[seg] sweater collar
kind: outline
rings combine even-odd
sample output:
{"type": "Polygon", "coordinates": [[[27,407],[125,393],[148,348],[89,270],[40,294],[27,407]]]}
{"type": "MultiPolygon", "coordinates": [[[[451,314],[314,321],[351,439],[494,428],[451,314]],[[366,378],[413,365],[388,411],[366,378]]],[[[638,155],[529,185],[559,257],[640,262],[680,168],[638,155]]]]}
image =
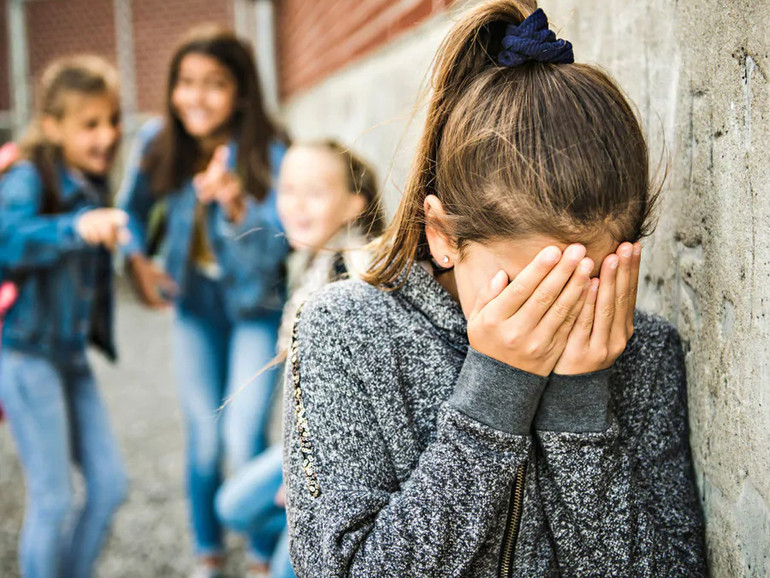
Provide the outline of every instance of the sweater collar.
{"type": "Polygon", "coordinates": [[[428,270],[419,264],[414,264],[411,268],[404,284],[395,291],[428,319],[428,320],[453,347],[466,351],[468,346],[467,331],[467,322],[460,305],[450,294],[433,276],[428,270]]]}

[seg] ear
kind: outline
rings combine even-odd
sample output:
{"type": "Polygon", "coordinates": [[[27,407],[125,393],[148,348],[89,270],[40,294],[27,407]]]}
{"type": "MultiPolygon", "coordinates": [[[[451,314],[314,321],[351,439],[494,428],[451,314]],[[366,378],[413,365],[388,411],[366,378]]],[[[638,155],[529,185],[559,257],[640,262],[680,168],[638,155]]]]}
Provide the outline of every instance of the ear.
{"type": "Polygon", "coordinates": [[[47,114],[42,117],[41,125],[45,138],[52,143],[56,145],[61,145],[62,137],[59,119],[49,114],[47,114]]]}
{"type": "Polygon", "coordinates": [[[452,241],[444,231],[442,224],[446,218],[446,213],[440,200],[434,195],[427,195],[424,202],[425,223],[425,233],[432,257],[439,266],[443,268],[448,268],[453,266],[457,260],[458,254],[452,241]]]}
{"type": "Polygon", "coordinates": [[[351,194],[347,205],[345,223],[351,223],[360,217],[364,213],[367,204],[367,200],[363,194],[351,194]]]}

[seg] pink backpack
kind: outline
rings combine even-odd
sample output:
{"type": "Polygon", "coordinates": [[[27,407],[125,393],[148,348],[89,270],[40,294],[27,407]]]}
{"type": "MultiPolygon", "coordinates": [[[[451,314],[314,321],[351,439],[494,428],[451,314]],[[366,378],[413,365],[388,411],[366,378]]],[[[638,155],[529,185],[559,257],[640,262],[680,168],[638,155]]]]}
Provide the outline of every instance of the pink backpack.
{"type": "MultiPolygon", "coordinates": [[[[17,294],[16,288],[11,282],[0,283],[0,332],[1,334],[3,316],[9,310],[16,298],[17,294]]],[[[0,147],[0,174],[19,158],[19,151],[17,146],[14,142],[9,142],[0,147]]],[[[3,419],[3,412],[1,404],[0,407],[0,423],[3,419]]]]}
{"type": "MultiPolygon", "coordinates": [[[[9,310],[16,298],[17,294],[16,288],[12,283],[7,282],[0,284],[0,335],[2,328],[2,322],[4,314],[9,310]]],[[[4,417],[2,406],[0,404],[0,422],[2,422],[4,417]]]]}

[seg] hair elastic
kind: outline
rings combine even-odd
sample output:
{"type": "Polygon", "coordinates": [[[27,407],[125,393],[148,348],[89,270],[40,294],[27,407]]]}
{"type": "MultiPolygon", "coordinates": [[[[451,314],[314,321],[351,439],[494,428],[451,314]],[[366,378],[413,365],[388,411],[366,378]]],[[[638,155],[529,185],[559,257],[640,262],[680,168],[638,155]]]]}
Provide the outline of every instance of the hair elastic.
{"type": "Polygon", "coordinates": [[[567,64],[575,62],[571,42],[561,39],[557,39],[555,33],[549,29],[547,15],[539,8],[518,25],[508,24],[502,42],[503,49],[498,53],[498,63],[503,66],[514,67],[529,61],[535,61],[544,63],[567,64]]]}

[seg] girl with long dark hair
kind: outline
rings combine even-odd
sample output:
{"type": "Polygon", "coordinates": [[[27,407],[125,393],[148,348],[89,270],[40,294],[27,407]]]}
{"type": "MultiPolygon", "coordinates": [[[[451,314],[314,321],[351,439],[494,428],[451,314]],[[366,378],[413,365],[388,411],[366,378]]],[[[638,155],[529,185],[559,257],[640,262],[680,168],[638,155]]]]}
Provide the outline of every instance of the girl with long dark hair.
{"type": "Polygon", "coordinates": [[[152,308],[174,303],[173,360],[187,432],[187,477],[194,540],[201,576],[218,576],[224,562],[222,529],[214,511],[214,496],[221,482],[223,456],[234,470],[265,449],[265,429],[275,376],[273,371],[261,371],[273,356],[285,291],[282,266],[288,247],[282,236],[276,209],[273,183],[286,145],[264,109],[254,60],[249,48],[229,31],[208,27],[194,30],[174,52],[169,70],[165,119],[143,126],[122,193],[121,204],[129,214],[132,240],[126,251],[129,268],[140,297],[152,308]],[[148,228],[154,208],[160,206],[165,236],[161,245],[166,269],[162,272],[147,256],[148,228]],[[218,414],[226,398],[241,388],[239,395],[218,414]]]}

